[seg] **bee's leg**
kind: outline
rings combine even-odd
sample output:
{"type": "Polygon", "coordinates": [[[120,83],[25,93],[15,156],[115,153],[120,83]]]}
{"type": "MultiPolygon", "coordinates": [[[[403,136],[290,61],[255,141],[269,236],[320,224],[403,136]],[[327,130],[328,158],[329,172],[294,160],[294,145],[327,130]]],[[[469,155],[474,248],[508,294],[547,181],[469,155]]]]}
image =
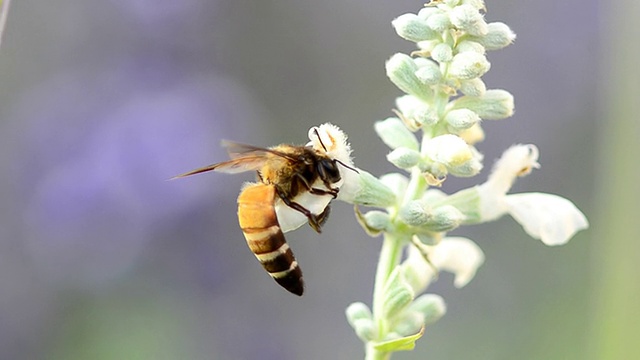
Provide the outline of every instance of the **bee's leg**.
{"type": "Polygon", "coordinates": [[[309,190],[311,194],[318,195],[331,195],[334,199],[338,196],[339,189],[336,188],[336,189],[328,187],[329,190],[325,190],[316,188],[310,188],[309,190]]]}
{"type": "Polygon", "coordinates": [[[327,205],[323,212],[318,215],[317,216],[318,222],[320,226],[323,226],[326,222],[328,219],[330,212],[330,207],[331,206],[327,205]]]}
{"type": "Polygon", "coordinates": [[[298,177],[304,185],[304,186],[311,194],[318,195],[331,195],[334,200],[337,196],[339,189],[335,188],[333,188],[326,182],[325,181],[325,186],[330,190],[325,190],[311,187],[311,186],[308,182],[302,175],[298,174],[297,175],[298,177]]]}
{"type": "Polygon", "coordinates": [[[326,209],[320,215],[316,215],[312,213],[306,208],[299,204],[293,201],[288,197],[276,186],[276,191],[281,200],[288,206],[293,209],[300,212],[305,215],[308,219],[309,224],[316,232],[320,233],[322,224],[326,219],[326,209]]]}

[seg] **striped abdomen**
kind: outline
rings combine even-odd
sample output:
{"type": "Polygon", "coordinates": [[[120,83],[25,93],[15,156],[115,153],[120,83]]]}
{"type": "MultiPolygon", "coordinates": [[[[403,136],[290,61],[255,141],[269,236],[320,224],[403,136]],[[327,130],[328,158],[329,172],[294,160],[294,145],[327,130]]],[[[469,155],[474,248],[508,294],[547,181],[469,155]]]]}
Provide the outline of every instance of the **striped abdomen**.
{"type": "Polygon", "coordinates": [[[276,195],[276,191],[273,185],[259,183],[246,186],[238,197],[238,215],[239,223],[249,247],[265,269],[276,282],[289,291],[299,296],[303,295],[303,284],[302,273],[295,258],[284,237],[279,225],[274,206],[276,195]]]}

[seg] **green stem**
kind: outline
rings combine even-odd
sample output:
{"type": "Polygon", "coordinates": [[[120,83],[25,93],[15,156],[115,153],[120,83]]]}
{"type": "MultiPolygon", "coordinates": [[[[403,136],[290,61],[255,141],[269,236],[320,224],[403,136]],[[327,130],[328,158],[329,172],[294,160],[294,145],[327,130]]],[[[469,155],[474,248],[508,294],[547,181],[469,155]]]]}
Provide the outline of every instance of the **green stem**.
{"type": "MultiPolygon", "coordinates": [[[[385,296],[385,285],[392,271],[399,264],[401,256],[403,242],[393,234],[389,233],[385,233],[377,267],[375,278],[373,301],[373,318],[378,330],[377,340],[382,340],[388,332],[388,327],[387,320],[383,315],[383,307],[385,296]]],[[[369,343],[366,348],[366,360],[373,360],[390,359],[390,353],[379,352],[369,343]]]]}

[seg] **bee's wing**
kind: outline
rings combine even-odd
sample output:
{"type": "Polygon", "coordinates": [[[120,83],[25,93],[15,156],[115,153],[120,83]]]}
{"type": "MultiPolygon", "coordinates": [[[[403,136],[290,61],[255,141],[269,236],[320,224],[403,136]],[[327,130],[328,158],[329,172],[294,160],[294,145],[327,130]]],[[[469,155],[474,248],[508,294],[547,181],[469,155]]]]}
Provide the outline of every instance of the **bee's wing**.
{"type": "Polygon", "coordinates": [[[174,177],[171,179],[180,178],[210,171],[218,171],[232,174],[254,170],[258,170],[264,165],[267,160],[265,156],[244,156],[246,157],[241,157],[227,161],[210,165],[187,172],[174,177]]]}
{"type": "Polygon", "coordinates": [[[231,160],[210,165],[187,172],[176,176],[172,179],[184,177],[210,171],[218,171],[233,174],[247,171],[258,170],[268,161],[270,155],[280,156],[289,159],[293,159],[290,155],[279,151],[228,141],[223,141],[223,146],[227,148],[231,160]]]}
{"type": "Polygon", "coordinates": [[[226,148],[229,155],[231,159],[235,159],[250,156],[259,156],[268,157],[270,154],[281,157],[291,160],[295,161],[296,159],[289,154],[276,150],[272,149],[264,148],[246,144],[238,143],[226,140],[222,140],[222,146],[226,148]]]}

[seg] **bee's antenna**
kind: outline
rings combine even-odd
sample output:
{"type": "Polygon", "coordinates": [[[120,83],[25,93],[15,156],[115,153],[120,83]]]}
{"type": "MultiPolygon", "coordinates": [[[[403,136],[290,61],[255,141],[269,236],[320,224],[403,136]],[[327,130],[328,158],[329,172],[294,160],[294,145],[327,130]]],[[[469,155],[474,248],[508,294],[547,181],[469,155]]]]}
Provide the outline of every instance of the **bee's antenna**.
{"type": "Polygon", "coordinates": [[[359,171],[356,169],[352,167],[347,165],[341,161],[337,159],[334,159],[336,162],[340,164],[346,168],[351,170],[354,171],[354,172],[359,174],[359,171]]]}
{"type": "Polygon", "coordinates": [[[318,138],[319,141],[323,148],[326,153],[327,151],[327,149],[323,143],[318,131],[318,128],[316,127],[315,126],[314,131],[315,133],[318,138]]]}

